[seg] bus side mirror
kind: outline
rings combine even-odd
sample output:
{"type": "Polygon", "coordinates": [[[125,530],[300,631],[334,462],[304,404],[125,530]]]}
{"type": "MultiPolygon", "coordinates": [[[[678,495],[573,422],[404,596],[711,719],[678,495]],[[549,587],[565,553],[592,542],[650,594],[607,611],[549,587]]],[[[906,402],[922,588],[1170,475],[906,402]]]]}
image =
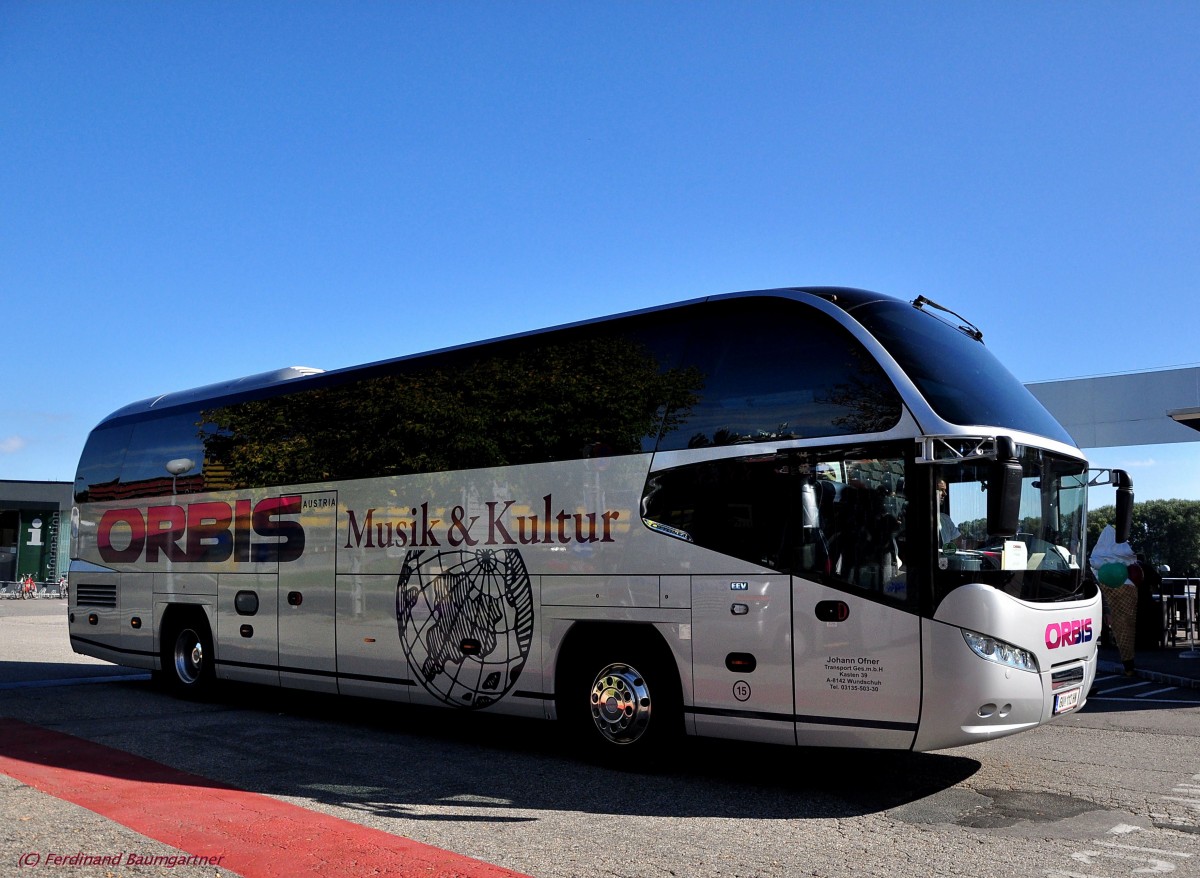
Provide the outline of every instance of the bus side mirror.
{"type": "Polygon", "coordinates": [[[1018,532],[1020,516],[1020,505],[1023,471],[1015,452],[1015,444],[1010,437],[1002,436],[996,438],[997,458],[990,465],[987,505],[988,533],[995,536],[1014,536],[1018,532]]]}
{"type": "Polygon", "coordinates": [[[1132,521],[1134,497],[1132,477],[1126,472],[1115,468],[1112,472],[1112,479],[1116,489],[1116,496],[1115,519],[1114,523],[1116,542],[1119,544],[1128,542],[1132,526],[1132,521]]]}

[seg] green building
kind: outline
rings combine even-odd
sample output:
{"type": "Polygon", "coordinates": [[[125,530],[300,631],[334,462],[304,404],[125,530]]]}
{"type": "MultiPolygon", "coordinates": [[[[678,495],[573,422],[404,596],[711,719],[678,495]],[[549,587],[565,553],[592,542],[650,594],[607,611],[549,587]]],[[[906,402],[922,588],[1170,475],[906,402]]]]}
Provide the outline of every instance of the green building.
{"type": "Polygon", "coordinates": [[[0,583],[15,581],[30,573],[37,582],[54,582],[67,570],[69,559],[70,517],[72,505],[72,482],[0,480],[0,583]]]}

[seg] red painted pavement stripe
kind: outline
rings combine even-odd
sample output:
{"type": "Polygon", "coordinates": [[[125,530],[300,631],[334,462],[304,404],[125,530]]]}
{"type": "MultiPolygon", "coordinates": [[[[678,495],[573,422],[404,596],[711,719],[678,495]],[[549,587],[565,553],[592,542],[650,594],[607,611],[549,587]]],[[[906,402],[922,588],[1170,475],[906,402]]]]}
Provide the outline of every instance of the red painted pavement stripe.
{"type": "Polygon", "coordinates": [[[105,746],[15,720],[0,718],[0,772],[57,798],[75,803],[151,838],[195,856],[222,857],[218,866],[249,878],[287,878],[309,876],[358,878],[364,874],[450,878],[526,878],[520,874],[474,859],[226,785],[105,746]]]}

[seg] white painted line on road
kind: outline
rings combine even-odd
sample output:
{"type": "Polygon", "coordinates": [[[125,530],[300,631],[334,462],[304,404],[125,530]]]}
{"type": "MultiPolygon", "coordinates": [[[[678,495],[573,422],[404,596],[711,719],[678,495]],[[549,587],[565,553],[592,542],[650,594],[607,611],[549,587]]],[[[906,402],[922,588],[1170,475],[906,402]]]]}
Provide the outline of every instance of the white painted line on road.
{"type": "Polygon", "coordinates": [[[1170,686],[1164,688],[1137,695],[1135,697],[1140,699],[1167,692],[1176,691],[1178,687],[1170,686]]]}
{"type": "Polygon", "coordinates": [[[1089,696],[1088,700],[1103,701],[1151,704],[1169,704],[1182,707],[1193,706],[1198,702],[1181,699],[1143,698],[1139,696],[1129,697],[1108,697],[1104,695],[1096,695],[1094,694],[1089,696]]]}

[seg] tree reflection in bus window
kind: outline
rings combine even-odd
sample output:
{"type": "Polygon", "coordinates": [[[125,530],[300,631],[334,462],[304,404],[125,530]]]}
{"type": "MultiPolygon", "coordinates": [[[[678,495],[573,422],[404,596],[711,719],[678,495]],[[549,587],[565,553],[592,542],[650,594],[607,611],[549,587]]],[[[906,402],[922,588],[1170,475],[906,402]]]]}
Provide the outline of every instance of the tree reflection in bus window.
{"type": "Polygon", "coordinates": [[[649,478],[642,502],[642,516],[649,528],[751,563],[873,595],[889,601],[909,601],[906,564],[907,526],[904,459],[889,445],[870,457],[862,446],[840,455],[799,450],[691,464],[656,472],[649,478]]]}

